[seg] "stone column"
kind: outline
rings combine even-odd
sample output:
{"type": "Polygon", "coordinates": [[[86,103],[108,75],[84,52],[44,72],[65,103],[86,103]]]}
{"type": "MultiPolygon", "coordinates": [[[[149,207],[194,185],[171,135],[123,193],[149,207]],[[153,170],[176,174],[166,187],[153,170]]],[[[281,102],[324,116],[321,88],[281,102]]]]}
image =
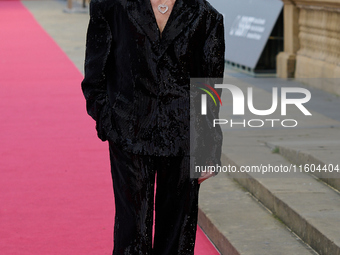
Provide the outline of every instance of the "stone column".
{"type": "Polygon", "coordinates": [[[71,10],[72,8],[72,0],[68,0],[67,3],[67,8],[71,10]]]}
{"type": "Polygon", "coordinates": [[[302,79],[311,86],[319,88],[332,93],[340,95],[340,0],[293,0],[300,11],[299,20],[299,32],[300,48],[297,52],[295,74],[295,78],[302,79]]]}
{"type": "Polygon", "coordinates": [[[299,48],[299,22],[298,24],[299,16],[299,10],[294,3],[290,0],[282,0],[284,3],[284,52],[279,53],[277,57],[277,76],[281,78],[293,78],[295,74],[296,62],[296,54],[299,48]]]}

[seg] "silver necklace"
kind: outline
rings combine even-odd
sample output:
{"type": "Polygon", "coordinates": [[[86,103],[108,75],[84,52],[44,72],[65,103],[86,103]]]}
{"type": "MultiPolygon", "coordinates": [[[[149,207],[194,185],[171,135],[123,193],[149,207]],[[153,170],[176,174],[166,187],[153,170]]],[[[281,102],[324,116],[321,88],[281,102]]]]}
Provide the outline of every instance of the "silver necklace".
{"type": "Polygon", "coordinates": [[[168,5],[164,4],[169,0],[166,0],[163,4],[159,4],[158,7],[158,11],[163,14],[165,14],[168,10],[169,9],[168,5]]]}

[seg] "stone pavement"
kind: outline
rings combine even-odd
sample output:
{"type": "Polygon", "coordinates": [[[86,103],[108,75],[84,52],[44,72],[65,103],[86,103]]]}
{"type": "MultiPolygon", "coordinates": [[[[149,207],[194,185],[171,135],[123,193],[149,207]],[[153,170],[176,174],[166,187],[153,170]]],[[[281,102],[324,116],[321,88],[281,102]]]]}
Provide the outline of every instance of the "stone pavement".
{"type": "MultiPolygon", "coordinates": [[[[340,229],[338,223],[340,219],[339,173],[335,171],[325,173],[317,170],[312,173],[298,172],[289,174],[223,173],[201,184],[199,219],[200,225],[222,254],[274,255],[278,254],[318,254],[340,255],[340,229]]],[[[272,98],[271,87],[305,87],[312,93],[312,99],[304,105],[313,115],[305,117],[296,106],[287,107],[287,116],[282,116],[279,110],[270,115],[270,119],[294,119],[299,122],[296,128],[284,128],[279,122],[275,122],[275,127],[271,127],[267,121],[262,128],[243,127],[240,123],[231,128],[228,124],[222,126],[224,134],[223,153],[223,166],[235,166],[237,170],[242,166],[279,166],[294,169],[295,164],[306,169],[325,165],[329,168],[340,165],[340,100],[338,96],[305,86],[303,81],[292,81],[270,78],[253,78],[226,68],[226,83],[237,85],[246,94],[247,87],[252,87],[254,94],[254,107],[260,109],[269,109],[272,98]]],[[[70,58],[81,72],[83,72],[85,34],[89,17],[87,13],[64,13],[66,1],[24,1],[24,5],[31,11],[38,21],[70,58]]],[[[247,109],[244,116],[232,116],[232,100],[230,92],[224,90],[222,96],[223,106],[221,110],[220,118],[242,122],[243,119],[265,119],[269,116],[255,117],[247,109]]],[[[253,122],[254,126],[260,122],[253,122]]]]}
{"type": "MultiPolygon", "coordinates": [[[[86,32],[89,19],[88,11],[85,13],[69,13],[63,12],[67,2],[64,0],[39,0],[35,1],[21,1],[30,11],[41,25],[62,49],[68,56],[79,70],[79,71],[83,73],[84,58],[85,52],[85,46],[86,32]]],[[[80,2],[76,1],[74,3],[74,7],[80,6],[80,2]]]]}

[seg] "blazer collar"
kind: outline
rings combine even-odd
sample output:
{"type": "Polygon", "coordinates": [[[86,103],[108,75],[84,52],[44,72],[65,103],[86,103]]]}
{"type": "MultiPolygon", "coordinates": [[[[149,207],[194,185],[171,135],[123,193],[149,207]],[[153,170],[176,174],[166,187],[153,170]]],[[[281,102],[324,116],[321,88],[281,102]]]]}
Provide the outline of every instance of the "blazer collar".
{"type": "Polygon", "coordinates": [[[154,46],[154,49],[159,53],[159,57],[163,54],[171,43],[182,31],[191,21],[196,15],[198,8],[196,8],[197,4],[195,0],[176,0],[173,8],[169,18],[163,31],[161,38],[158,28],[157,24],[150,0],[128,0],[127,5],[128,12],[132,19],[137,23],[147,36],[154,46]]]}

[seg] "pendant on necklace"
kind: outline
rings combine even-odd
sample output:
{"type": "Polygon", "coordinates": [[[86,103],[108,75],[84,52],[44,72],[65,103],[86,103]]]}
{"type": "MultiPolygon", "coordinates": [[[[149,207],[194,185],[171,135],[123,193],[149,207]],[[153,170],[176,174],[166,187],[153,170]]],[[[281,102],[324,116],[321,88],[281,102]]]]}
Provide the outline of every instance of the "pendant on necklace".
{"type": "Polygon", "coordinates": [[[163,15],[164,14],[168,11],[169,7],[168,6],[164,4],[162,4],[158,5],[158,7],[159,13],[160,11],[163,15]]]}

